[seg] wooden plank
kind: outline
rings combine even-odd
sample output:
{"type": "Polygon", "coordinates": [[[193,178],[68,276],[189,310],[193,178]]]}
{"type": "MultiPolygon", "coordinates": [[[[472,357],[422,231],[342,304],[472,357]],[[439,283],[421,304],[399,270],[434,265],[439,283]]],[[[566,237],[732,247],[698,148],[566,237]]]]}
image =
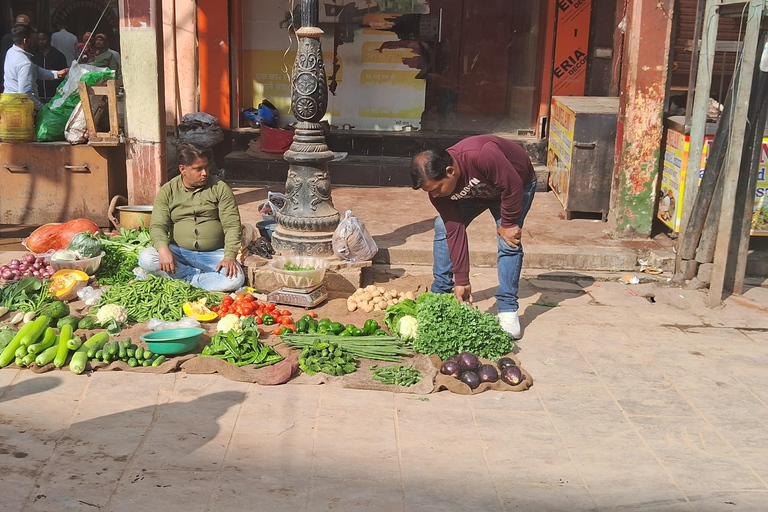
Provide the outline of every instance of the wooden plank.
{"type": "Polygon", "coordinates": [[[733,116],[733,126],[729,146],[730,150],[725,170],[724,191],[721,206],[721,216],[718,228],[718,237],[715,250],[714,265],[710,287],[706,303],[711,306],[720,304],[722,300],[726,276],[726,270],[730,260],[739,256],[730,245],[735,228],[734,221],[735,208],[743,208],[743,205],[736,205],[737,192],[750,95],[756,59],[760,25],[762,20],[763,0],[752,0],[749,4],[742,58],[738,90],[735,93],[735,106],[733,116]]]}
{"type": "Polygon", "coordinates": [[[97,134],[90,101],[87,84],[83,82],[78,82],[78,88],[88,131],[89,139],[97,137],[97,134]]]}
{"type": "Polygon", "coordinates": [[[119,124],[117,108],[117,91],[115,81],[109,81],[107,87],[107,94],[109,116],[110,132],[110,138],[118,138],[119,134],[119,124]]]}

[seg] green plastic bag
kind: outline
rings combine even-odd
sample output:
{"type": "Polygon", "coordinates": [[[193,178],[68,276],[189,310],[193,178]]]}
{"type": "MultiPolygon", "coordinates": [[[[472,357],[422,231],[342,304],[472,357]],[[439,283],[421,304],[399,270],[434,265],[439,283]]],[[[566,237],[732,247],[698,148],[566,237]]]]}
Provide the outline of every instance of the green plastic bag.
{"type": "Polygon", "coordinates": [[[49,103],[43,106],[36,116],[35,120],[37,141],[41,142],[60,141],[65,140],[64,132],[69,118],[80,100],[77,83],[81,81],[91,86],[108,79],[115,79],[115,72],[109,69],[79,64],[75,64],[70,69],[68,76],[59,86],[56,93],[49,103]]]}

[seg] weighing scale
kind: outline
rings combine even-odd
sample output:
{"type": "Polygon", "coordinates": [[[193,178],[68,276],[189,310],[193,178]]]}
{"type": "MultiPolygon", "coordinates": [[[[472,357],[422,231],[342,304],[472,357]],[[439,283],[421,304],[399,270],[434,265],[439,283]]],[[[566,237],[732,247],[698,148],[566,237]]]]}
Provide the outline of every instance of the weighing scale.
{"type": "Polygon", "coordinates": [[[273,292],[269,293],[267,297],[269,302],[308,308],[316,306],[327,299],[328,295],[327,289],[322,283],[310,289],[303,289],[283,287],[273,292]]]}

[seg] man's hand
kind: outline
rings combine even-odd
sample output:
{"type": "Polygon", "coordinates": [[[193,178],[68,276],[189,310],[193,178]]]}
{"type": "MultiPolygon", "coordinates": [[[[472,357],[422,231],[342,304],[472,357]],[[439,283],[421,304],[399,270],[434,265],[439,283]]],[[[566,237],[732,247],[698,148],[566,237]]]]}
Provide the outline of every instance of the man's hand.
{"type": "Polygon", "coordinates": [[[240,269],[235,259],[226,257],[221,260],[217,266],[216,270],[217,272],[222,268],[226,269],[226,274],[228,278],[232,278],[236,276],[240,273],[240,269]]]}
{"type": "Polygon", "coordinates": [[[69,68],[67,68],[57,71],[57,75],[60,79],[61,78],[65,77],[68,73],[69,68]]]}
{"type": "Polygon", "coordinates": [[[171,251],[167,246],[162,248],[158,249],[159,261],[161,270],[162,270],[170,274],[175,274],[175,260],[171,251]]]}
{"type": "Polygon", "coordinates": [[[498,228],[497,232],[502,239],[511,247],[515,248],[519,246],[521,242],[522,229],[516,225],[509,228],[501,227],[498,228]]]}
{"type": "Polygon", "coordinates": [[[460,303],[466,302],[473,303],[473,298],[471,294],[471,285],[467,285],[465,286],[455,286],[453,291],[455,296],[460,303]]]}

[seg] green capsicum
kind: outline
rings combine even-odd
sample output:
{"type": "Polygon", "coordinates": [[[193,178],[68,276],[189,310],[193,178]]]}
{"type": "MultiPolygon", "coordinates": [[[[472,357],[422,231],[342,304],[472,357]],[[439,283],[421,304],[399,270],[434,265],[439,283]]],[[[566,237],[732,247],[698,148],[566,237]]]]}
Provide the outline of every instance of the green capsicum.
{"type": "Polygon", "coordinates": [[[298,321],[297,321],[295,325],[296,325],[296,332],[299,333],[307,333],[309,328],[308,322],[306,320],[302,319],[298,321]]]}
{"type": "Polygon", "coordinates": [[[337,322],[332,322],[328,327],[330,331],[337,335],[339,335],[343,330],[344,332],[345,328],[341,323],[337,322]]]}
{"type": "Polygon", "coordinates": [[[264,325],[273,325],[275,322],[274,318],[270,313],[266,313],[262,315],[262,321],[264,325]]]}
{"type": "Polygon", "coordinates": [[[372,335],[379,329],[379,325],[377,321],[373,319],[370,319],[366,321],[364,325],[363,330],[367,335],[372,335]]]}

